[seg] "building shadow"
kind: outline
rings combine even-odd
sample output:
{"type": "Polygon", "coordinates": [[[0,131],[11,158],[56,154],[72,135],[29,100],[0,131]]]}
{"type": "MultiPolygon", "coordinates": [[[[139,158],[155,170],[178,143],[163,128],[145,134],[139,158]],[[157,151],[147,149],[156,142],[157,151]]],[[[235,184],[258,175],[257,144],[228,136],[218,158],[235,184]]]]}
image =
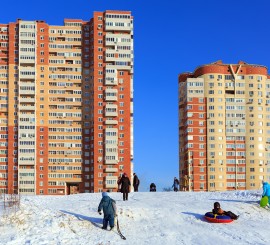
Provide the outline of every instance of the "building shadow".
{"type": "Polygon", "coordinates": [[[91,223],[96,227],[101,228],[101,227],[103,223],[103,218],[90,217],[75,213],[64,210],[59,210],[63,213],[71,215],[77,218],[77,219],[82,221],[83,220],[89,221],[91,223]]]}

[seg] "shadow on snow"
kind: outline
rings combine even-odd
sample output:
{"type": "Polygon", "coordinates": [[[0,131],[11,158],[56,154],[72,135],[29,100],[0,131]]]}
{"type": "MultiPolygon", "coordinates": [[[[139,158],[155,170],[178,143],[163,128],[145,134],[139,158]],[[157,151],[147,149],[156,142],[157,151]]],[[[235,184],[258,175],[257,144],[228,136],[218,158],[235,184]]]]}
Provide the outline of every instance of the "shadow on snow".
{"type": "Polygon", "coordinates": [[[79,220],[85,220],[90,222],[96,227],[100,228],[103,223],[103,218],[90,217],[75,213],[63,210],[59,210],[63,213],[67,214],[72,215],[78,219],[79,220]]]}

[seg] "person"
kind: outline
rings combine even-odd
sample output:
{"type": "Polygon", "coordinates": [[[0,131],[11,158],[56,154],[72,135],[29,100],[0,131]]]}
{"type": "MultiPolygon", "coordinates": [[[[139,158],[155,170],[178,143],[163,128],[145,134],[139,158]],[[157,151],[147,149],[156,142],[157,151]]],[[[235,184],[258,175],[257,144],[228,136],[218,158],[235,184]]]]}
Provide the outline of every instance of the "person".
{"type": "Polygon", "coordinates": [[[223,214],[228,216],[232,219],[237,220],[239,216],[238,216],[232,212],[230,211],[225,211],[221,209],[220,204],[219,202],[215,202],[214,205],[214,209],[212,210],[213,214],[219,215],[223,215],[223,214]]]}
{"type": "Polygon", "coordinates": [[[150,186],[150,192],[156,192],[156,185],[153,183],[151,183],[150,186]]]}
{"type": "Polygon", "coordinates": [[[133,175],[133,182],[134,192],[138,192],[138,188],[140,183],[140,181],[137,175],[136,174],[135,172],[133,175]]]}
{"type": "Polygon", "coordinates": [[[117,192],[121,192],[121,176],[119,176],[118,178],[117,185],[118,183],[118,188],[117,192]]]}
{"type": "Polygon", "coordinates": [[[102,212],[100,211],[103,210],[104,217],[103,220],[103,224],[102,229],[107,229],[108,222],[109,222],[110,228],[111,231],[114,227],[114,218],[117,216],[116,201],[109,197],[107,192],[103,192],[102,194],[102,198],[99,204],[98,208],[98,212],[101,216],[102,212]]]}
{"type": "Polygon", "coordinates": [[[183,184],[182,182],[183,188],[182,190],[184,191],[187,191],[188,183],[188,176],[186,175],[184,175],[183,180],[183,184]]]}
{"type": "Polygon", "coordinates": [[[270,184],[267,182],[262,182],[263,186],[263,190],[262,197],[267,196],[268,198],[268,202],[270,205],[270,184]]]}
{"type": "Polygon", "coordinates": [[[175,177],[174,176],[174,181],[172,187],[173,188],[175,192],[177,192],[179,187],[179,180],[175,177]]]}
{"type": "Polygon", "coordinates": [[[128,199],[128,194],[130,190],[130,181],[126,173],[125,172],[122,176],[120,183],[121,185],[121,191],[123,194],[123,201],[127,201],[128,199]]]}

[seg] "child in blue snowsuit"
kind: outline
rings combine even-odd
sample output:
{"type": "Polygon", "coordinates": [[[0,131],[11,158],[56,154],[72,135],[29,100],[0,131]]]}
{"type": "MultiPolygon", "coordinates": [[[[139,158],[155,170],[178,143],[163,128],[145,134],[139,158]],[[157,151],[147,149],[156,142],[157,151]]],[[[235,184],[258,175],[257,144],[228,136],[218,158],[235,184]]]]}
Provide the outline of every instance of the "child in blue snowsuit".
{"type": "Polygon", "coordinates": [[[102,214],[101,211],[102,209],[104,214],[103,223],[102,229],[107,229],[108,221],[111,229],[112,230],[114,227],[114,217],[117,216],[116,205],[115,200],[109,197],[107,192],[103,192],[102,194],[102,198],[98,207],[98,211],[100,215],[102,214]]]}
{"type": "Polygon", "coordinates": [[[266,183],[268,182],[263,182],[263,190],[262,197],[267,196],[268,196],[268,202],[270,205],[270,184],[266,183]]]}

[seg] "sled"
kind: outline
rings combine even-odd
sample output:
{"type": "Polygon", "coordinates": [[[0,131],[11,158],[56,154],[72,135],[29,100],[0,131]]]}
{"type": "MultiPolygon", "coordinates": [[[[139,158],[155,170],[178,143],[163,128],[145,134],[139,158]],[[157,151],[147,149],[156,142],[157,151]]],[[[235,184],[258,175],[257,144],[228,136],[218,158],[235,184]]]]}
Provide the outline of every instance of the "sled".
{"type": "Polygon", "coordinates": [[[229,223],[235,221],[229,217],[230,216],[224,215],[215,215],[211,212],[207,212],[204,217],[205,217],[206,220],[212,223],[229,223]]]}
{"type": "Polygon", "coordinates": [[[260,205],[262,207],[266,207],[268,203],[268,196],[265,196],[261,198],[260,205]]]}

